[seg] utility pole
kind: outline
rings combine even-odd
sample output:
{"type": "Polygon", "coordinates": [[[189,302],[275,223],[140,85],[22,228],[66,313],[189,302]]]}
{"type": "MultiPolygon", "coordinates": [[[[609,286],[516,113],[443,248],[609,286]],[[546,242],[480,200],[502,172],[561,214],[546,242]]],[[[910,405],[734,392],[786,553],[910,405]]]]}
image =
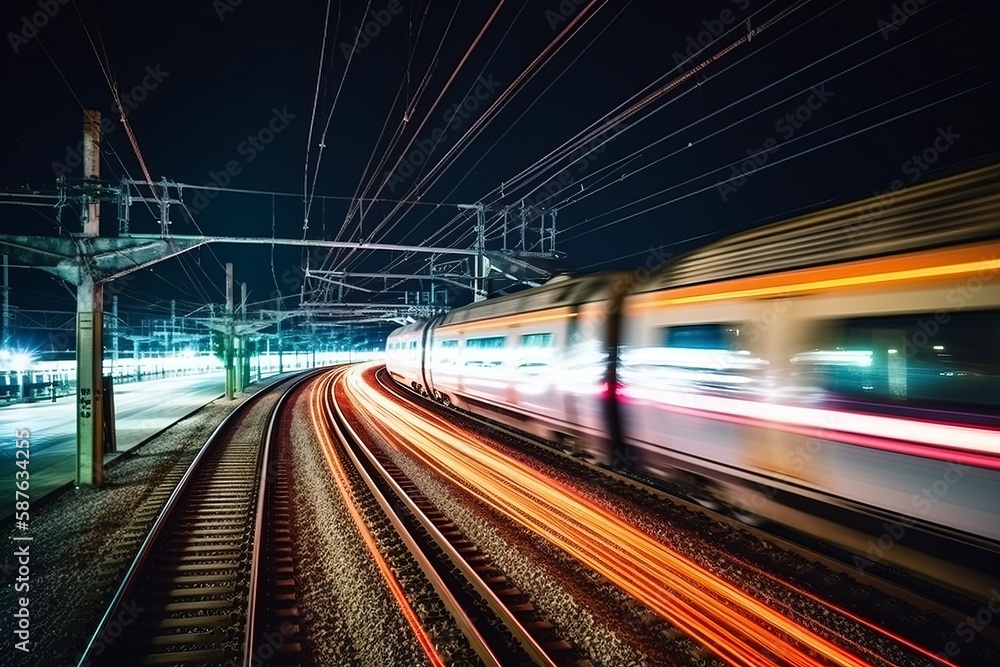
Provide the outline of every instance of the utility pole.
{"type": "Polygon", "coordinates": [[[233,263],[226,263],[226,330],[224,334],[225,365],[226,373],[226,400],[232,400],[234,395],[235,378],[233,352],[234,335],[233,308],[233,263]]]}
{"type": "MultiPolygon", "coordinates": [[[[79,279],[77,294],[76,340],[77,346],[77,464],[76,485],[100,486],[103,481],[103,394],[102,387],[103,355],[102,338],[103,284],[96,279],[87,257],[81,257],[78,262],[79,279]]],[[[97,186],[100,176],[100,112],[84,109],[84,134],[83,157],[84,179],[97,186]]],[[[92,241],[100,235],[100,196],[83,195],[83,241],[92,241]]]]}

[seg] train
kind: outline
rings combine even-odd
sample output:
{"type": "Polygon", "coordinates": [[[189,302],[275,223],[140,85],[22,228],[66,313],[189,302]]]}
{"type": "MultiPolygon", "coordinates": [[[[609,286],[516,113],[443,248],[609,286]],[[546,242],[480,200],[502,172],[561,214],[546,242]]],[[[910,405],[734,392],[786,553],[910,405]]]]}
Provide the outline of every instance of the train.
{"type": "Polygon", "coordinates": [[[964,591],[989,590],[989,581],[952,577],[950,543],[988,554],[1000,553],[1000,166],[993,164],[904,187],[901,181],[877,195],[736,234],[652,268],[552,279],[539,287],[465,306],[394,330],[386,340],[386,368],[397,382],[444,404],[472,412],[557,443],[601,464],[628,469],[681,486],[694,500],[752,523],[775,522],[848,548],[861,569],[876,563],[902,568],[964,591]],[[917,534],[938,539],[937,554],[922,549],[917,534]],[[845,529],[846,516],[856,517],[865,530],[845,529]]]}

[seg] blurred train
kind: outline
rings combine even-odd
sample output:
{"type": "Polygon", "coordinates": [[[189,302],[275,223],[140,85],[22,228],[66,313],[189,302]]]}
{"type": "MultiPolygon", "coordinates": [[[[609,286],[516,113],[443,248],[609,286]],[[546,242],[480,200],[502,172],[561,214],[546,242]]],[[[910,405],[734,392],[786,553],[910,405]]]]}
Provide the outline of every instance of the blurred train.
{"type": "Polygon", "coordinates": [[[555,278],[540,287],[468,306],[394,330],[387,339],[387,368],[397,381],[436,399],[576,448],[605,464],[629,467],[681,483],[703,504],[727,508],[744,520],[770,519],[836,542],[839,526],[822,508],[835,507],[877,522],[865,541],[848,545],[863,561],[900,565],[969,590],[980,584],[950,582],[943,573],[951,554],[924,554],[905,546],[910,531],[1000,553],[1000,166],[989,166],[888,193],[741,233],[679,258],[656,270],[555,278]]]}

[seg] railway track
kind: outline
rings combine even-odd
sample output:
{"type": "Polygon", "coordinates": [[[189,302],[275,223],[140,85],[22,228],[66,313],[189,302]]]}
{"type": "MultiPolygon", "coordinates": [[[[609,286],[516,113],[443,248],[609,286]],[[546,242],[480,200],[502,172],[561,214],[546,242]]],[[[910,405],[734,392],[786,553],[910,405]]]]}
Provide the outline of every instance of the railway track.
{"type": "MultiPolygon", "coordinates": [[[[727,554],[734,565],[767,581],[777,589],[786,589],[790,594],[806,597],[830,614],[852,619],[859,626],[905,647],[930,664],[953,664],[950,660],[927,647],[921,634],[928,622],[926,612],[942,616],[944,625],[954,626],[961,623],[977,607],[955,608],[942,601],[951,597],[930,599],[894,581],[868,574],[864,583],[887,594],[890,598],[869,598],[865,592],[857,593],[861,600],[840,594],[833,596],[840,604],[813,592],[840,585],[843,580],[835,575],[853,575],[852,569],[847,562],[761,528],[750,526],[697,503],[674,490],[663,489],[659,480],[627,474],[588,462],[548,441],[453,406],[443,407],[426,396],[396,384],[382,368],[375,377],[383,392],[447,418],[454,416],[505,441],[532,446],[531,455],[554,465],[570,463],[585,480],[591,480],[598,486],[604,486],[609,479],[636,490],[644,497],[662,499],[736,530],[748,533],[750,538],[743,541],[749,550],[742,556],[727,554]],[[785,557],[786,564],[772,562],[769,566],[761,565],[769,560],[753,552],[758,540],[770,541],[785,551],[803,557],[801,562],[785,557]],[[888,608],[891,621],[873,622],[864,617],[867,609],[877,605],[884,614],[888,608]],[[798,586],[774,572],[783,572],[801,582],[798,586]],[[906,609],[889,599],[904,601],[920,610],[906,609]],[[884,626],[895,627],[894,633],[884,626]]],[[[995,642],[997,633],[991,628],[983,628],[983,635],[995,642]]],[[[841,632],[830,631],[848,645],[853,642],[841,632]]],[[[709,527],[716,532],[722,531],[722,527],[709,527]]],[[[676,525],[685,525],[688,521],[678,520],[676,525]]]]}
{"type": "MultiPolygon", "coordinates": [[[[333,371],[323,381],[327,384],[320,393],[327,427],[343,448],[343,454],[396,531],[453,617],[455,622],[483,664],[500,665],[535,663],[540,665],[584,667],[591,664],[572,646],[555,635],[553,625],[541,616],[527,597],[470,542],[458,527],[433,505],[379,447],[368,447],[361,433],[360,417],[352,413],[349,400],[343,400],[345,389],[338,381],[343,372],[333,371]]],[[[432,664],[439,657],[430,654],[432,664]]]]}
{"type": "Polygon", "coordinates": [[[265,502],[282,493],[282,487],[271,488],[268,463],[278,415],[289,395],[316,372],[289,379],[246,399],[213,432],[171,494],[132,563],[79,661],[79,665],[166,664],[295,664],[300,637],[287,586],[293,581],[287,568],[289,555],[277,551],[285,545],[281,535],[264,529],[270,524],[280,530],[280,501],[265,502]],[[271,522],[263,511],[266,506],[271,507],[271,522]]]}

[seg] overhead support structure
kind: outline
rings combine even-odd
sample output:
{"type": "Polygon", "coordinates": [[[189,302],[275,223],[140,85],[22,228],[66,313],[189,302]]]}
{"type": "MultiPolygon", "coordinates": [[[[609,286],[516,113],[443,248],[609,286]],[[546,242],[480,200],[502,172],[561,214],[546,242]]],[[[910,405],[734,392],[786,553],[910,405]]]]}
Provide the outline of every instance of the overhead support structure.
{"type": "Polygon", "coordinates": [[[487,299],[486,279],[489,272],[489,264],[485,254],[485,206],[481,203],[468,205],[462,204],[456,206],[461,210],[475,210],[476,222],[476,233],[475,256],[473,274],[473,283],[474,301],[478,302],[487,299]]]}

